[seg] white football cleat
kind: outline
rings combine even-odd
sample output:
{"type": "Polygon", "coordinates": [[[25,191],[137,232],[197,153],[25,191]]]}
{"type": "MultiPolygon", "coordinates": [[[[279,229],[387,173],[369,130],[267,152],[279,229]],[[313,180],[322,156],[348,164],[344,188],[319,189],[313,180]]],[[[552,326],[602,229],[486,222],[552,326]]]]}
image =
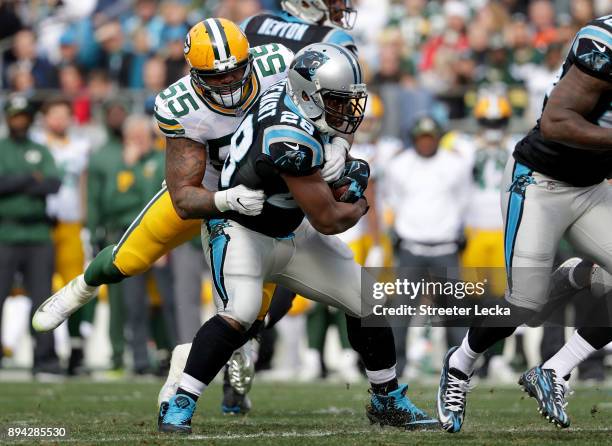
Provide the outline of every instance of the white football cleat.
{"type": "Polygon", "coordinates": [[[39,306],[32,319],[32,327],[38,332],[46,332],[56,328],[67,319],[76,311],[95,297],[96,293],[97,287],[87,285],[82,274],[75,278],[39,306]]]}

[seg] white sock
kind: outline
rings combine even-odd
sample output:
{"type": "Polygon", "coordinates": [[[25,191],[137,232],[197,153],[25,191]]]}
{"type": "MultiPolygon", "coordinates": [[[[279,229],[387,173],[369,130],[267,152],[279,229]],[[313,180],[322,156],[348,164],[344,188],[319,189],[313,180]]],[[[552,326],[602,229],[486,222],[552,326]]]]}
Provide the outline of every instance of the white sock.
{"type": "Polygon", "coordinates": [[[206,385],[202,382],[184,372],[183,371],[181,378],[179,386],[180,388],[199,397],[202,393],[206,385]]]}
{"type": "Polygon", "coordinates": [[[396,368],[394,364],[391,368],[373,371],[372,371],[366,369],[366,374],[370,383],[375,384],[381,384],[386,383],[397,377],[396,376],[396,368]]]}
{"type": "Polygon", "coordinates": [[[451,356],[449,360],[449,367],[457,369],[469,376],[473,372],[475,364],[481,354],[475,352],[470,348],[468,340],[468,334],[466,334],[460,346],[451,356]]]}
{"type": "Polygon", "coordinates": [[[553,369],[558,377],[564,377],[568,374],[591,354],[597,350],[593,347],[575,331],[574,333],[564,346],[552,357],[542,365],[542,369],[553,369]]]}

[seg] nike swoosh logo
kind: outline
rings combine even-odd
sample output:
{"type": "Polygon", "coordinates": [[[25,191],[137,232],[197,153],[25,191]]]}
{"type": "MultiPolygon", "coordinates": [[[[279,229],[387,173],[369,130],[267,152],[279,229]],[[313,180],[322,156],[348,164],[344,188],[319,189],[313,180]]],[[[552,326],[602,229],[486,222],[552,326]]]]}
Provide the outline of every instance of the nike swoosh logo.
{"type": "Polygon", "coordinates": [[[238,204],[239,204],[246,210],[247,208],[240,202],[240,198],[239,196],[236,200],[238,204]]]}
{"type": "Polygon", "coordinates": [[[295,145],[290,145],[290,144],[285,142],[284,144],[290,148],[290,149],[295,150],[299,150],[299,144],[296,143],[295,145]]]}
{"type": "Polygon", "coordinates": [[[593,45],[601,52],[605,52],[606,50],[606,46],[604,45],[600,46],[597,42],[593,41],[592,40],[593,45]]]}
{"type": "Polygon", "coordinates": [[[52,296],[48,298],[41,304],[36,312],[45,313],[47,312],[46,308],[51,302],[55,295],[52,296]]]}

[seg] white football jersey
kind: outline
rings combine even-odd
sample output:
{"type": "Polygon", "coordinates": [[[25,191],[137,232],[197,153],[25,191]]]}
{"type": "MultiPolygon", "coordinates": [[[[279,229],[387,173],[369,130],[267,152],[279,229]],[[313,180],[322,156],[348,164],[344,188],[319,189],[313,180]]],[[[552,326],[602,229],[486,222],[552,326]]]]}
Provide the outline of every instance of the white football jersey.
{"type": "Polygon", "coordinates": [[[64,142],[52,142],[44,131],[32,133],[32,139],[36,142],[47,147],[52,155],[61,174],[61,185],[58,192],[47,196],[47,214],[62,222],[81,222],[83,214],[80,186],[80,178],[87,166],[91,146],[87,139],[69,134],[64,142]]]}
{"type": "Polygon", "coordinates": [[[203,184],[206,189],[213,191],[218,190],[218,183],[221,169],[229,151],[231,137],[241,122],[244,115],[249,108],[265,90],[286,77],[289,66],[293,58],[293,52],[281,44],[269,44],[251,48],[250,52],[253,56],[254,87],[243,105],[237,109],[227,109],[213,103],[203,97],[199,89],[195,88],[188,74],[157,95],[155,103],[155,117],[159,127],[166,137],[178,137],[187,138],[206,145],[207,151],[207,163],[203,184]]]}

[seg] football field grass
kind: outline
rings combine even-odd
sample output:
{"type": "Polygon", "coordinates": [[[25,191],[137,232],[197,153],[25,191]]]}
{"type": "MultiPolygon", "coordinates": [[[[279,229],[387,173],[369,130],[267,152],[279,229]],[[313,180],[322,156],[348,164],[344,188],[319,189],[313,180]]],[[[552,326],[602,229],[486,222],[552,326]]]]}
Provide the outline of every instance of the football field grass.
{"type": "MultiPolygon", "coordinates": [[[[10,439],[6,437],[7,427],[65,427],[68,432],[66,439],[49,439],[42,444],[93,444],[158,445],[164,444],[249,445],[396,445],[400,444],[421,445],[547,445],[582,444],[587,445],[612,444],[612,389],[608,387],[577,388],[568,405],[573,424],[570,429],[558,430],[541,418],[537,412],[535,400],[526,398],[517,386],[499,387],[481,383],[470,395],[467,415],[463,431],[453,435],[442,432],[410,432],[370,425],[364,414],[364,406],[367,401],[366,384],[347,385],[315,383],[311,384],[282,384],[257,382],[252,391],[253,411],[247,417],[225,416],[220,415],[220,385],[214,385],[206,390],[195,413],[192,436],[160,434],[156,431],[156,401],[159,383],[125,382],[100,383],[85,381],[72,381],[58,384],[0,382],[0,444],[40,444],[40,439],[10,439]]],[[[409,392],[415,403],[434,415],[435,387],[415,385],[409,392]]]]}

